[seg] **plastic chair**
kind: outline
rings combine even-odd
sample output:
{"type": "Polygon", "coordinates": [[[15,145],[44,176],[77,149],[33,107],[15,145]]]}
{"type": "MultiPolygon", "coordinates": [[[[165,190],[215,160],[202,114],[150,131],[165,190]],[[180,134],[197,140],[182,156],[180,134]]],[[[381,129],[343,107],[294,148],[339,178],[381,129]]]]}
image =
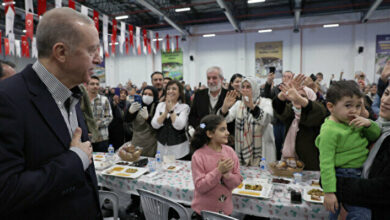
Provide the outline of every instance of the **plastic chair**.
{"type": "Polygon", "coordinates": [[[101,205],[105,203],[104,202],[106,199],[110,200],[113,206],[113,216],[114,220],[120,219],[118,218],[119,206],[119,200],[118,195],[113,192],[107,191],[99,190],[99,200],[101,205]]]}
{"type": "Polygon", "coordinates": [[[219,213],[208,211],[201,211],[202,218],[205,220],[238,220],[238,219],[225,215],[219,213]]]}
{"type": "Polygon", "coordinates": [[[141,203],[143,211],[144,214],[147,220],[168,220],[168,214],[169,208],[173,208],[179,215],[179,219],[184,220],[190,219],[189,215],[184,207],[178,203],[164,197],[158,194],[145,190],[141,189],[137,189],[141,199],[141,203]]]}

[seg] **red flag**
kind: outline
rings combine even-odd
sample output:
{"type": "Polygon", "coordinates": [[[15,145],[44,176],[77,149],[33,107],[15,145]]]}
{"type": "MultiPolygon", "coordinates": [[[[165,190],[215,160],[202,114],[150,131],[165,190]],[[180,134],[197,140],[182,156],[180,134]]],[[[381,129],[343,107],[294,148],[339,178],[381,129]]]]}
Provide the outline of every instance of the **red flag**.
{"type": "Polygon", "coordinates": [[[68,7],[74,9],[75,11],[75,4],[74,0],[69,0],[68,3],[68,7]]]}
{"type": "Polygon", "coordinates": [[[107,52],[105,52],[105,57],[108,58],[109,57],[109,53],[107,52]]]}
{"type": "Polygon", "coordinates": [[[148,38],[147,40],[147,44],[148,54],[151,54],[151,39],[148,38]]]}
{"type": "Polygon", "coordinates": [[[147,46],[147,30],[145,29],[141,30],[143,31],[143,34],[144,46],[147,46]]]}
{"type": "Polygon", "coordinates": [[[5,55],[9,55],[10,51],[9,41],[8,38],[4,38],[4,43],[5,51],[5,55]]]}
{"type": "Polygon", "coordinates": [[[168,34],[166,36],[166,51],[169,52],[170,51],[170,47],[169,38],[170,38],[168,34]]]}
{"type": "Polygon", "coordinates": [[[112,37],[113,35],[116,40],[117,32],[117,20],[115,19],[113,19],[112,24],[112,37]]]}
{"type": "Polygon", "coordinates": [[[130,39],[126,38],[125,46],[126,50],[126,54],[130,53],[129,52],[129,40],[130,39]]]}
{"type": "Polygon", "coordinates": [[[131,47],[134,47],[134,32],[133,25],[129,25],[128,28],[129,26],[129,42],[131,47]]]}
{"type": "Polygon", "coordinates": [[[116,40],[116,35],[115,37],[113,33],[111,36],[111,53],[114,54],[115,54],[116,44],[115,46],[116,40]]]}
{"type": "Polygon", "coordinates": [[[22,57],[26,56],[25,55],[25,51],[27,38],[25,35],[24,35],[22,35],[21,38],[21,45],[22,57]]]}
{"type": "Polygon", "coordinates": [[[159,33],[157,33],[155,34],[156,38],[156,49],[158,52],[159,48],[159,33]]]}
{"type": "Polygon", "coordinates": [[[2,37],[2,33],[0,29],[0,54],[2,54],[2,45],[1,41],[2,37]]]}
{"type": "Polygon", "coordinates": [[[178,40],[179,36],[175,36],[176,40],[176,51],[179,51],[179,42],[178,44],[179,41],[178,40]]]}
{"type": "Polygon", "coordinates": [[[26,36],[30,38],[32,41],[33,37],[33,30],[34,26],[33,19],[33,14],[31,13],[27,13],[25,18],[25,22],[26,36]]]}
{"type": "Polygon", "coordinates": [[[14,7],[14,3],[13,0],[3,0],[3,3],[5,7],[5,15],[7,12],[9,7],[10,7],[14,10],[12,11],[15,11],[14,7]]]}
{"type": "Polygon", "coordinates": [[[38,0],[38,16],[40,16],[44,14],[46,10],[46,0],[38,0]]]}
{"type": "Polygon", "coordinates": [[[95,9],[93,12],[93,18],[95,25],[96,28],[99,33],[99,14],[95,9]]]}

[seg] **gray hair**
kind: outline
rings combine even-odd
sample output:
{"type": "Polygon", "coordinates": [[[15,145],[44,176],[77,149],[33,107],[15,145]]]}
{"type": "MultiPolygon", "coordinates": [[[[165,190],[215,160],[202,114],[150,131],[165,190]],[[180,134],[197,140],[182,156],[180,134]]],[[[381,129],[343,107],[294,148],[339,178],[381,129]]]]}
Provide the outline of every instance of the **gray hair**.
{"type": "Polygon", "coordinates": [[[213,67],[209,67],[206,72],[206,74],[210,73],[211,72],[218,72],[219,75],[222,80],[224,79],[223,72],[221,68],[217,66],[211,66],[213,67]]]}
{"type": "Polygon", "coordinates": [[[82,37],[80,33],[75,24],[75,21],[81,22],[87,24],[93,25],[94,21],[90,18],[70,8],[64,8],[59,8],[53,9],[45,13],[41,19],[39,23],[36,31],[38,56],[39,58],[48,57],[51,55],[53,46],[59,42],[63,42],[72,49],[74,46],[78,45],[78,43],[82,37]]]}

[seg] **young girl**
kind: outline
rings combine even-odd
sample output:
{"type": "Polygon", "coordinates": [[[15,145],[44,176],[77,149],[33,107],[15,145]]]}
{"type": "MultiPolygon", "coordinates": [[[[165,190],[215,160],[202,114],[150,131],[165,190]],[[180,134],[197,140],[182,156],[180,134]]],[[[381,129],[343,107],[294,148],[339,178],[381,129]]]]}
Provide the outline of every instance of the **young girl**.
{"type": "Polygon", "coordinates": [[[194,199],[192,203],[192,208],[199,216],[202,210],[207,210],[222,213],[229,216],[233,211],[232,190],[238,186],[243,179],[240,173],[239,160],[234,150],[230,147],[225,145],[228,141],[229,134],[226,122],[221,116],[213,115],[208,115],[203,118],[199,126],[195,132],[194,136],[191,142],[191,147],[197,149],[193,155],[191,164],[192,168],[193,181],[195,186],[194,195],[194,199]]]}

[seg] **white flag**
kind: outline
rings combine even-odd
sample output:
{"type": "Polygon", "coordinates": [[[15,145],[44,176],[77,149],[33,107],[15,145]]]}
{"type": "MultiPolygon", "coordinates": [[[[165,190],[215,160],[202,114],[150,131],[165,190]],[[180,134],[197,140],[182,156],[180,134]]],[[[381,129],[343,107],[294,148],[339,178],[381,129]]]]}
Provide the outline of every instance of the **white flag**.
{"type": "Polygon", "coordinates": [[[107,15],[103,15],[103,38],[104,52],[107,53],[109,52],[108,47],[108,19],[107,15]]]}
{"type": "Polygon", "coordinates": [[[28,13],[34,13],[33,4],[32,0],[25,0],[25,11],[26,15],[28,13]]]}
{"type": "Polygon", "coordinates": [[[140,29],[141,31],[140,27],[137,27],[136,25],[136,45],[137,51],[135,52],[139,53],[141,49],[140,40],[141,40],[140,37],[140,29]]]}
{"type": "Polygon", "coordinates": [[[15,14],[13,9],[11,8],[13,7],[9,7],[6,15],[6,36],[9,36],[10,33],[14,33],[14,29],[13,31],[14,25],[14,20],[15,14]]]}
{"type": "Polygon", "coordinates": [[[103,47],[100,43],[100,47],[99,54],[102,61],[104,56],[103,50],[103,47]]]}
{"type": "Polygon", "coordinates": [[[154,36],[154,32],[153,31],[149,31],[150,39],[151,48],[154,54],[156,54],[156,50],[155,45],[156,41],[158,40],[157,38],[155,42],[154,40],[153,42],[154,36]]]}
{"type": "Polygon", "coordinates": [[[119,42],[119,49],[121,54],[123,54],[123,48],[125,41],[125,36],[126,26],[124,22],[119,22],[121,23],[121,27],[120,31],[121,31],[119,42]]]}
{"type": "Polygon", "coordinates": [[[16,56],[21,57],[21,44],[20,40],[15,40],[15,44],[16,56]]]}
{"type": "Polygon", "coordinates": [[[38,56],[36,42],[36,37],[33,37],[32,46],[32,56],[33,58],[37,58],[38,56]]]}
{"type": "MultiPolygon", "coordinates": [[[[9,44],[10,50],[10,54],[15,55],[15,37],[14,33],[10,33],[8,34],[9,44]]],[[[9,9],[8,11],[10,11],[9,9]]]]}
{"type": "Polygon", "coordinates": [[[83,5],[81,5],[81,14],[83,14],[87,16],[88,16],[88,7],[87,7],[83,5]]]}
{"type": "Polygon", "coordinates": [[[62,6],[62,0],[55,0],[55,8],[61,8],[62,6]]]}
{"type": "Polygon", "coordinates": [[[175,51],[175,43],[173,41],[173,37],[171,43],[171,49],[170,47],[172,53],[173,52],[175,51]]]}
{"type": "Polygon", "coordinates": [[[165,52],[166,52],[166,38],[163,38],[163,40],[161,42],[162,51],[165,52]]]}

